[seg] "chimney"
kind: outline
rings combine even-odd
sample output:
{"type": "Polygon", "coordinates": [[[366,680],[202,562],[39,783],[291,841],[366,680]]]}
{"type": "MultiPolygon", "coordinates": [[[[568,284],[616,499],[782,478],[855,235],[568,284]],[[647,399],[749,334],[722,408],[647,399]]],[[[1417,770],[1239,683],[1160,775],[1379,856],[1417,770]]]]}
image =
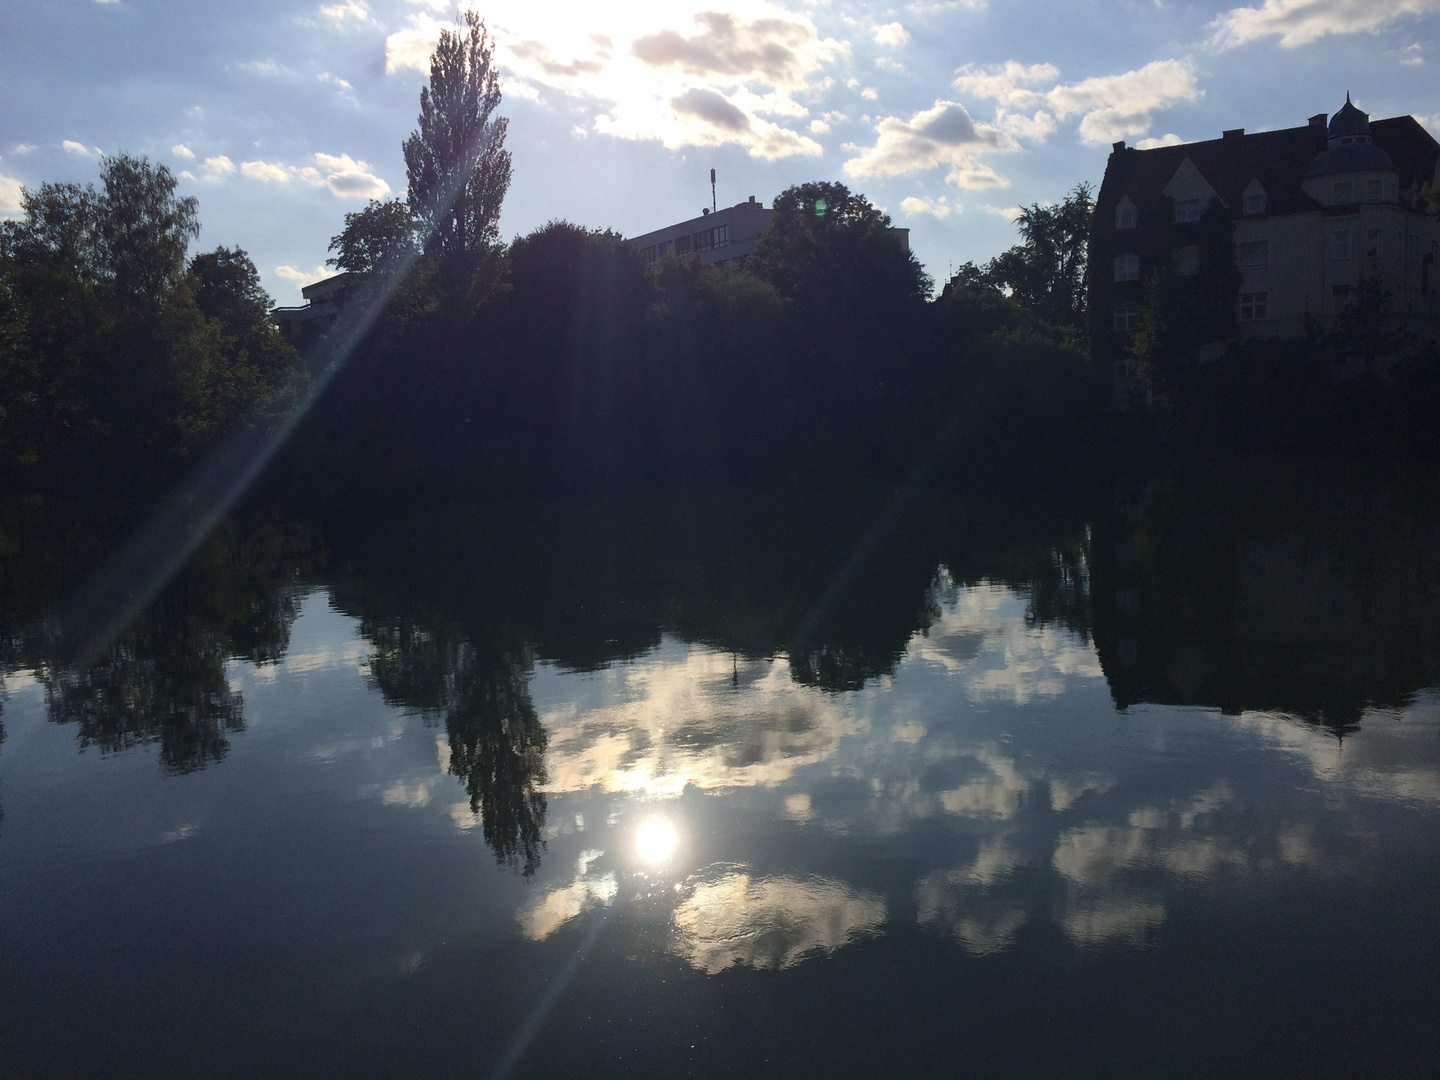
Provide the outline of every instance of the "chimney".
{"type": "Polygon", "coordinates": [[[1242,127],[1237,129],[1231,129],[1222,131],[1222,138],[1226,140],[1234,140],[1243,138],[1245,131],[1242,127]]]}
{"type": "Polygon", "coordinates": [[[750,204],[755,204],[756,200],[754,195],[750,195],[748,200],[750,204]]]}
{"type": "Polygon", "coordinates": [[[1327,129],[1328,114],[1322,112],[1309,118],[1308,125],[1312,128],[1327,129]]]}
{"type": "Polygon", "coordinates": [[[707,207],[702,208],[702,216],[708,216],[711,212],[711,208],[707,207]]]}
{"type": "Polygon", "coordinates": [[[1127,148],[1124,140],[1120,140],[1112,144],[1112,150],[1115,152],[1119,152],[1124,150],[1127,148]]]}

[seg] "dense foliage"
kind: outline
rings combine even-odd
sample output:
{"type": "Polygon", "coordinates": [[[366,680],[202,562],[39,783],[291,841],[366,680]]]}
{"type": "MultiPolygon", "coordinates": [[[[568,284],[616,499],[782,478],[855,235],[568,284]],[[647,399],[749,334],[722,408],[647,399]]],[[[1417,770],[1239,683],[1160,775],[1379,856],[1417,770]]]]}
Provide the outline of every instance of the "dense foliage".
{"type": "Polygon", "coordinates": [[[297,356],[270,324],[270,302],[246,253],[222,247],[187,262],[187,247],[199,231],[196,199],[177,197],[171,172],[142,158],[119,156],[101,162],[102,187],[49,183],[24,193],[22,216],[0,227],[0,469],[34,475],[105,476],[162,474],[244,416],[262,418],[267,405],[274,409],[294,379],[297,356]]]}

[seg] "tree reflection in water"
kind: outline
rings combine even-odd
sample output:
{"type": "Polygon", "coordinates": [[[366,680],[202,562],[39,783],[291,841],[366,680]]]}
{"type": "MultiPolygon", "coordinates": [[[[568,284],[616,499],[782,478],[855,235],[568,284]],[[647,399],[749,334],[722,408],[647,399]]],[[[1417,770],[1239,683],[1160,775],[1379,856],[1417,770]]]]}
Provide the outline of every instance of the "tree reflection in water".
{"type": "Polygon", "coordinates": [[[546,813],[545,780],[546,732],[535,711],[527,686],[534,659],[526,649],[482,649],[458,635],[431,630],[408,618],[380,619],[365,617],[360,632],[372,642],[371,677],[388,703],[432,717],[443,717],[450,745],[449,772],[464,782],[472,812],[480,817],[484,837],[499,862],[520,865],[525,876],[532,876],[539,867],[546,813]]]}

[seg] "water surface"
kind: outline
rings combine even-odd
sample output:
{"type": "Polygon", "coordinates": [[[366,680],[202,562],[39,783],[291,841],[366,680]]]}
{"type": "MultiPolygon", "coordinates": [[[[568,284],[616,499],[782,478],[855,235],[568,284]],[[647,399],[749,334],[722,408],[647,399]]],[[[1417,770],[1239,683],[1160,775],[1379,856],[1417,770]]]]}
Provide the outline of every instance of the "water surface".
{"type": "Polygon", "coordinates": [[[1440,531],[1413,490],[1391,483],[1249,477],[1211,487],[1142,485],[1096,503],[972,503],[929,496],[897,513],[891,496],[716,492],[531,506],[463,507],[338,529],[258,518],[228,523],[164,596],[91,663],[78,667],[64,621],[33,600],[7,613],[0,801],[0,1072],[7,1076],[365,1076],[512,1075],[1427,1076],[1440,1064],[1440,531]]]}

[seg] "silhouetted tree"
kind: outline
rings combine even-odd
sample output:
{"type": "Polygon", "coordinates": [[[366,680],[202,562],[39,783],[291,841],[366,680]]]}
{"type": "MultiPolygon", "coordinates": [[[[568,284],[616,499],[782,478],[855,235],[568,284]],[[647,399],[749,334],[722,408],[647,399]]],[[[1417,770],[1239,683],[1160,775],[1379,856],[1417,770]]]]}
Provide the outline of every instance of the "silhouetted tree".
{"type": "Polygon", "coordinates": [[[397,198],[385,201],[371,200],[363,210],[346,213],[342,232],[331,239],[328,251],[337,253],[327,260],[327,264],[343,272],[367,274],[383,270],[397,272],[405,270],[419,251],[418,234],[420,224],[409,204],[397,198]]]}
{"type": "Polygon", "coordinates": [[[493,59],[493,44],[480,17],[467,9],[463,27],[443,31],[432,55],[429,84],[421,90],[419,125],[402,146],[407,170],[409,206],[426,228],[426,243],[445,256],[487,251],[497,241],[499,212],[511,178],[511,157],[504,147],[508,120],[492,115],[502,99],[493,59]]]}

